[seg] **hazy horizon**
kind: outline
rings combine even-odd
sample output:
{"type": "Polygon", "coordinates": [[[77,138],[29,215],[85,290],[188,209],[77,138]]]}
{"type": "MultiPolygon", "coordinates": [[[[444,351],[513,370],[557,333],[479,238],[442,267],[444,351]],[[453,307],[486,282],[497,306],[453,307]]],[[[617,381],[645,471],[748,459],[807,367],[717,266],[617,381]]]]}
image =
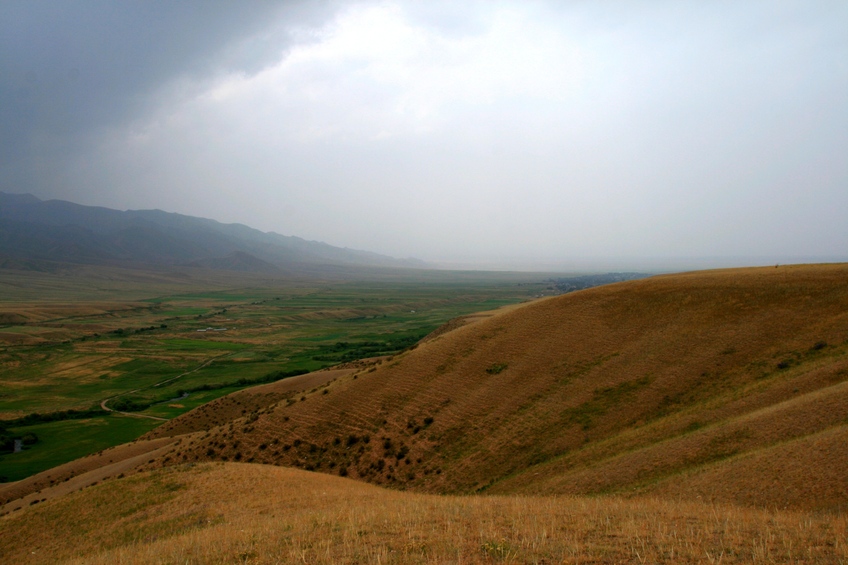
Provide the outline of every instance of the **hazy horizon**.
{"type": "Polygon", "coordinates": [[[558,271],[603,270],[668,270],[848,260],[848,33],[848,5],[843,2],[513,2],[260,2],[245,8],[228,2],[128,3],[89,1],[0,3],[0,190],[119,209],[160,209],[398,257],[414,257],[442,267],[558,271]]]}

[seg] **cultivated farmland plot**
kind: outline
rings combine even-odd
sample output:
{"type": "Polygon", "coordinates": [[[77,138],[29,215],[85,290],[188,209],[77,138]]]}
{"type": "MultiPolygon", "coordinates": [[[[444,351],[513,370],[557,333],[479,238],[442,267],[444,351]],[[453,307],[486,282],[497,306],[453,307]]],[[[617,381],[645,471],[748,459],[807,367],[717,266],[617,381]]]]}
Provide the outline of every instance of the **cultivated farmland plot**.
{"type": "Polygon", "coordinates": [[[467,278],[429,276],[375,282],[253,280],[249,276],[211,281],[192,279],[177,286],[170,280],[115,280],[100,273],[106,280],[100,292],[93,291],[78,277],[44,279],[38,274],[4,273],[2,281],[8,291],[0,301],[0,417],[11,435],[34,433],[39,440],[21,452],[0,456],[0,477],[14,481],[55,465],[135,438],[166,420],[241,388],[358,359],[398,353],[454,317],[522,301],[546,289],[548,284],[507,277],[467,278]],[[42,299],[33,299],[32,286],[41,287],[42,299]]]}

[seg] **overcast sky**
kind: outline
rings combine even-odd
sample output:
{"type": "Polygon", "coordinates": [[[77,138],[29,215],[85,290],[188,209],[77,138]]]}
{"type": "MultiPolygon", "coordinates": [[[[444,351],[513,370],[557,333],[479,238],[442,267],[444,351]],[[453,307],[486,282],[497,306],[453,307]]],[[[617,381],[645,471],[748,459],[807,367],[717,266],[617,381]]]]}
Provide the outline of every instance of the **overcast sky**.
{"type": "Polygon", "coordinates": [[[843,0],[466,2],[152,2],[0,0],[0,190],[122,209],[163,209],[395,256],[482,267],[567,268],[592,264],[615,266],[685,262],[706,266],[848,258],[848,3],[843,0]]]}

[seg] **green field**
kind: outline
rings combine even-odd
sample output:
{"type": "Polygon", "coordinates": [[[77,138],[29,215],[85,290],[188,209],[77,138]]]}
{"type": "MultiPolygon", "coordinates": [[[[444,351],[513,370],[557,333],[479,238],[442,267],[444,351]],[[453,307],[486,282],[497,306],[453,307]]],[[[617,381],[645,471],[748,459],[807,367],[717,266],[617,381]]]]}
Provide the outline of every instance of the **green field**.
{"type": "Polygon", "coordinates": [[[17,434],[34,433],[38,438],[38,442],[18,453],[11,453],[0,456],[0,477],[7,481],[15,481],[67,462],[134,439],[157,426],[159,422],[149,419],[118,415],[111,415],[83,420],[68,420],[10,429],[17,434]]]}
{"type": "MultiPolygon", "coordinates": [[[[180,284],[136,278],[117,286],[111,273],[98,294],[74,276],[65,281],[33,273],[34,281],[44,287],[37,301],[31,294],[25,275],[0,271],[0,285],[13,279],[6,287],[19,289],[0,298],[0,317],[13,322],[0,325],[0,420],[11,420],[33,413],[91,409],[107,399],[110,406],[170,419],[206,402],[278,373],[314,370],[352,360],[402,351],[453,317],[523,301],[551,289],[541,275],[420,272],[362,282],[345,280],[315,281],[259,280],[231,277],[212,284],[195,280],[180,284]]],[[[132,439],[158,424],[154,419],[106,417],[86,421],[50,422],[36,432],[41,440],[22,453],[1,456],[0,474],[11,480],[97,450],[132,439]]]]}

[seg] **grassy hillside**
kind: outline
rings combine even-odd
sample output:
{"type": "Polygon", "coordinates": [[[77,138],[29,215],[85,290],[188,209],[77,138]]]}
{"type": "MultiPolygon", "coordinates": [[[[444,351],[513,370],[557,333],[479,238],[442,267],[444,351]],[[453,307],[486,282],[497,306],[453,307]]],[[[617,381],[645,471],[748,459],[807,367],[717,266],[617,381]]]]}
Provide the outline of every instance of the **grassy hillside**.
{"type": "Polygon", "coordinates": [[[841,563],[848,559],[848,525],[843,512],[848,496],[848,264],[705,272],[653,278],[582,291],[451,322],[408,352],[239,391],[179,416],[149,433],[147,439],[112,448],[0,488],[0,561],[19,563],[266,563],[289,562],[328,563],[607,563],[841,563]]]}
{"type": "Polygon", "coordinates": [[[0,518],[0,561],[7,563],[301,563],[785,563],[842,563],[847,557],[848,525],[844,517],[749,509],[727,506],[645,499],[500,496],[449,497],[398,492],[332,476],[270,466],[210,463],[175,467],[111,481],[0,518]]]}
{"type": "Polygon", "coordinates": [[[0,437],[4,426],[16,437],[35,433],[40,440],[19,454],[0,453],[0,480],[16,480],[118,443],[128,441],[166,420],[252,384],[265,382],[359,358],[399,352],[455,316],[527,299],[550,286],[537,275],[521,275],[418,272],[402,276],[386,271],[381,279],[367,281],[264,278],[254,275],[224,276],[208,271],[165,272],[86,268],[64,273],[31,273],[0,269],[0,437]],[[109,408],[139,413],[145,420],[110,415],[100,408],[104,400],[109,408]],[[57,412],[84,411],[89,418],[53,418],[57,412]],[[34,413],[46,418],[27,420],[34,413]]]}
{"type": "MultiPolygon", "coordinates": [[[[643,493],[805,509],[834,510],[848,506],[848,463],[844,446],[848,403],[848,265],[824,265],[702,272],[627,282],[546,299],[443,334],[391,360],[297,396],[271,402],[176,446],[152,465],[208,460],[263,462],[342,475],[396,488],[439,493],[643,493]]],[[[202,419],[178,431],[206,428],[202,419]]],[[[178,433],[162,426],[150,437],[178,433]]]]}

